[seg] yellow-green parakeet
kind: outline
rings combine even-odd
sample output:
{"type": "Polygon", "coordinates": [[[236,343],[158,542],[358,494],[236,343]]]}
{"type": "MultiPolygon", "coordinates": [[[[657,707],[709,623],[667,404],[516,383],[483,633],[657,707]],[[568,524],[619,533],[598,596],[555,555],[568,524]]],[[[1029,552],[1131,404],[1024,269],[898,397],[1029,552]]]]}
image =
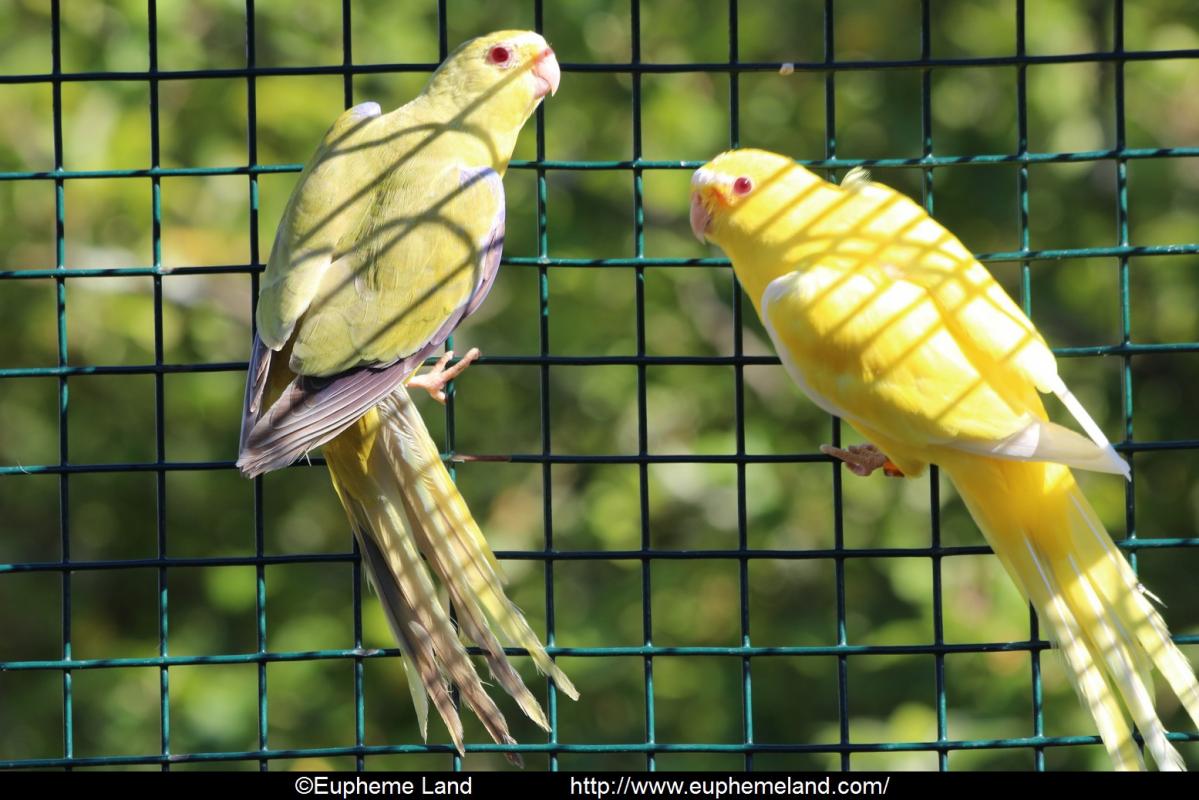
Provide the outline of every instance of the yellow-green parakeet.
{"type": "Polygon", "coordinates": [[[414,377],[415,371],[484,300],[496,277],[504,235],[505,206],[502,180],[521,128],[545,95],[556,92],[561,74],[554,53],[539,34],[525,31],[501,31],[468,41],[451,53],[416,99],[385,115],[375,102],[347,109],[334,123],[303,172],[283,214],[260,287],[237,466],[249,477],[285,466],[323,444],[332,481],[360,544],[363,560],[403,654],[422,735],[427,737],[428,698],[440,713],[459,752],[463,750],[463,730],[449,690],[454,684],[497,743],[512,743],[504,717],[488,695],[437,592],[430,567],[453,600],[458,628],[482,649],[492,675],[536,723],[549,730],[543,711],[503,652],[504,645],[527,648],[536,665],[573,699],[578,694],[502,589],[499,566],[446,470],[405,386],[419,385],[444,402],[442,387],[478,353],[444,371],[445,360],[429,375],[414,377]]]}
{"type": "Polygon", "coordinates": [[[950,479],[1017,586],[1032,603],[1064,657],[1072,681],[1117,768],[1145,767],[1126,716],[1131,716],[1159,769],[1181,769],[1185,764],[1170,742],[1155,710],[1150,672],[1156,666],[1199,726],[1199,686],[1192,670],[1133,572],[1075,482],[1070,467],[1129,476],[1129,467],[1058,376],[1055,358],[1034,325],[962,243],[910,199],[854,170],[841,185],[829,183],[783,156],[758,150],[735,150],[720,155],[693,174],[690,222],[697,236],[721,246],[754,305],[789,375],[816,404],[847,422],[874,445],[849,449],[821,448],[864,475],[881,466],[894,475],[918,476],[928,464],[938,464],[950,479]],[[1049,421],[1039,393],[1055,393],[1087,433],[1087,437],[1049,421]]]}

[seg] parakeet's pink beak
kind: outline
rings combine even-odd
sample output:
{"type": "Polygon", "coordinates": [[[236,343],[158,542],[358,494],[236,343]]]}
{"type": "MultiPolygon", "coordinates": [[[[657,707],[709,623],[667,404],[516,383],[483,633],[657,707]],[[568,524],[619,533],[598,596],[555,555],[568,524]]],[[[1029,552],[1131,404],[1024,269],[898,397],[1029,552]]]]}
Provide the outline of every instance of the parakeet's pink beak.
{"type": "Polygon", "coordinates": [[[542,98],[547,94],[554,95],[559,87],[561,74],[560,68],[552,49],[547,47],[535,58],[532,73],[536,81],[535,95],[538,99],[542,98]]]}
{"type": "Polygon", "coordinates": [[[693,233],[702,244],[707,242],[706,234],[712,218],[711,214],[705,206],[699,192],[693,192],[691,197],[690,216],[690,222],[693,233]]]}

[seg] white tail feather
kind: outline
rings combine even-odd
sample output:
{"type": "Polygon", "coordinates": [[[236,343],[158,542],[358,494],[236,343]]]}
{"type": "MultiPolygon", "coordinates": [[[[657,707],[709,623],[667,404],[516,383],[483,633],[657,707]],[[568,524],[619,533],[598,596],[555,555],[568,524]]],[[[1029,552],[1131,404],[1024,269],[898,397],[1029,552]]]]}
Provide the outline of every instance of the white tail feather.
{"type": "Polygon", "coordinates": [[[1093,643],[1106,657],[1107,666],[1134,720],[1144,735],[1151,754],[1160,769],[1166,771],[1180,771],[1185,769],[1185,765],[1177,750],[1168,742],[1165,729],[1157,715],[1152,698],[1152,688],[1147,670],[1139,662],[1147,661],[1144,651],[1129,633],[1115,608],[1101,601],[1089,578],[1079,567],[1072,554],[1066,558],[1075,575],[1075,589],[1083,595],[1083,599],[1093,613],[1096,623],[1091,630],[1093,643]]]}
{"type": "Polygon", "coordinates": [[[1118,769],[1144,769],[1144,761],[1133,738],[1129,716],[1144,737],[1147,750],[1160,770],[1185,769],[1184,761],[1172,744],[1154,705],[1152,669],[1159,669],[1199,726],[1199,685],[1188,661],[1171,639],[1165,624],[1141,591],[1136,575],[1117,549],[1066,467],[1059,464],[982,458],[958,452],[940,460],[1000,559],[1036,608],[1048,635],[1059,647],[1066,660],[1071,681],[1094,720],[1107,751],[1118,769]]]}
{"type": "Polygon", "coordinates": [[[1029,539],[1024,542],[1041,583],[1026,582],[1025,589],[1047,624],[1067,663],[1067,673],[1081,700],[1091,713],[1109,756],[1118,770],[1145,770],[1145,763],[1132,737],[1131,732],[1107,681],[1092,655],[1084,634],[1057,586],[1029,539]]]}
{"type": "Polygon", "coordinates": [[[1081,498],[1080,492],[1071,496],[1073,506],[1086,524],[1085,528],[1091,542],[1101,550],[1108,565],[1118,577],[1109,582],[1100,583],[1101,590],[1106,586],[1136,586],[1138,591],[1127,593],[1114,591],[1109,588],[1104,592],[1109,604],[1117,604],[1122,597],[1131,605],[1127,613],[1132,616],[1136,635],[1149,658],[1165,678],[1182,703],[1195,725],[1199,728],[1199,683],[1185,656],[1173,641],[1162,617],[1146,598],[1144,590],[1127,561],[1115,546],[1090,508],[1081,498]]]}

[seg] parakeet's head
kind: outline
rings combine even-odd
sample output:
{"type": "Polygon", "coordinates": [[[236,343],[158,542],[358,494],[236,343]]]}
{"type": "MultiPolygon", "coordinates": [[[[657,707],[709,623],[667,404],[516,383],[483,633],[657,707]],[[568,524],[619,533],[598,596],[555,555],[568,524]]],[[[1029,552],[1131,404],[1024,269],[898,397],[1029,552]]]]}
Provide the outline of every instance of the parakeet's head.
{"type": "Polygon", "coordinates": [[[560,81],[560,69],[554,53],[541,35],[531,31],[508,30],[491,33],[465,42],[450,54],[431,78],[427,91],[431,96],[452,96],[455,106],[466,110],[466,117],[476,117],[484,113],[491,121],[502,121],[519,128],[531,114],[543,97],[556,92],[560,81]]]}
{"type": "Polygon", "coordinates": [[[692,230],[701,242],[711,241],[727,251],[740,240],[761,235],[771,221],[777,220],[796,204],[805,188],[821,180],[788,157],[754,148],[725,151],[693,173],[690,218],[692,230]]]}

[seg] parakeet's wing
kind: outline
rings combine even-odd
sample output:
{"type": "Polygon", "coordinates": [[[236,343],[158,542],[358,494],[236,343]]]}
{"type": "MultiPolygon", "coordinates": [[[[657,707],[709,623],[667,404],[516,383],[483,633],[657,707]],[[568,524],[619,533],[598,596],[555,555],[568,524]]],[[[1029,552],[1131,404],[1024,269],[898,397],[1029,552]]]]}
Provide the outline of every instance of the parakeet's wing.
{"type": "MultiPolygon", "coordinates": [[[[336,435],[391,391],[443,343],[458,324],[481,304],[494,282],[500,261],[505,229],[504,198],[501,177],[492,168],[452,168],[453,186],[425,183],[418,211],[407,214],[384,205],[388,192],[371,206],[372,216],[355,228],[356,237],[337,248],[345,254],[329,265],[306,315],[297,323],[290,353],[290,368],[298,375],[267,410],[261,410],[263,387],[247,386],[243,442],[238,466],[251,475],[285,465],[336,435]]],[[[262,362],[274,355],[256,342],[250,375],[265,383],[270,371],[262,362]]]]}
{"type": "Polygon", "coordinates": [[[760,303],[765,326],[789,374],[818,405],[858,426],[919,447],[946,447],[1004,458],[1054,461],[1091,470],[1122,473],[1125,462],[1081,435],[1048,421],[1034,384],[1016,363],[988,356],[1003,349],[1001,343],[985,340],[968,314],[946,313],[929,287],[908,278],[905,270],[888,265],[851,271],[818,263],[771,281],[760,303]]]}
{"type": "Polygon", "coordinates": [[[490,168],[471,168],[456,162],[438,159],[418,159],[380,178],[360,219],[338,244],[335,261],[328,268],[317,293],[296,328],[290,360],[291,370],[305,376],[331,376],[356,367],[390,364],[417,351],[434,338],[444,339],[466,312],[473,296],[489,288],[502,242],[503,218],[503,191],[500,176],[490,168]]]}
{"type": "MultiPolygon", "coordinates": [[[[1106,466],[1098,470],[1130,476],[1129,467],[1112,446],[1106,436],[1059,376],[1052,351],[1029,319],[988,272],[954,239],[962,254],[955,257],[953,268],[947,268],[943,259],[918,261],[908,273],[908,278],[924,287],[941,312],[945,324],[976,365],[993,376],[994,383],[1026,393],[1036,390],[1056,394],[1095,445],[1105,454],[1106,466]]],[[[1078,462],[1062,462],[1087,469],[1097,469],[1078,462]]]]}
{"type": "Polygon", "coordinates": [[[273,351],[266,346],[256,332],[253,338],[249,362],[239,439],[239,454],[244,452],[250,432],[261,416],[262,404],[268,383],[273,351]]]}
{"type": "Polygon", "coordinates": [[[375,102],[364,102],[343,112],[328,131],[304,170],[290,198],[277,230],[268,263],[261,279],[256,316],[259,336],[270,349],[277,350],[289,339],[297,322],[315,297],[323,276],[333,260],[337,245],[359,216],[369,185],[364,183],[368,176],[378,171],[373,162],[381,138],[377,131],[382,108],[375,102]]]}
{"type": "MultiPolygon", "coordinates": [[[[977,372],[985,376],[988,388],[1020,415],[1031,414],[1035,419],[1009,433],[997,452],[986,439],[979,450],[971,437],[961,440],[961,448],[1014,457],[1056,460],[1082,468],[1129,475],[1128,465],[1115,451],[1108,439],[1058,375],[1055,356],[1031,321],[971,252],[912,199],[884,185],[871,183],[866,176],[849,186],[848,191],[879,210],[862,229],[865,236],[876,245],[875,263],[858,270],[881,285],[895,278],[915,285],[931,301],[956,346],[977,372]],[[1104,457],[1085,447],[1069,429],[1043,422],[1047,419],[1038,392],[1052,392],[1061,400],[1104,457]]],[[[1009,427],[1010,420],[999,424],[1001,429],[1009,427]]]]}

